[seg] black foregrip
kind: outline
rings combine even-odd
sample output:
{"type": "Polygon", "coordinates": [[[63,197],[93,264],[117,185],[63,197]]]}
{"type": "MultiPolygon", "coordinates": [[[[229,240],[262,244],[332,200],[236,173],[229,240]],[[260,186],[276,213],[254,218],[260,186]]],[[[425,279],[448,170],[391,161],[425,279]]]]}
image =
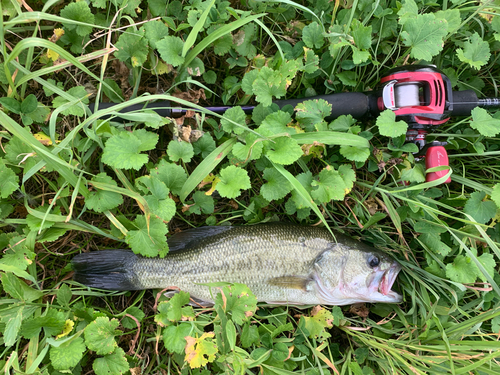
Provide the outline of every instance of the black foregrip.
{"type": "Polygon", "coordinates": [[[476,94],[473,90],[466,90],[464,91],[453,91],[453,109],[451,115],[456,116],[470,116],[473,109],[479,105],[478,98],[476,94]]]}
{"type": "MultiPolygon", "coordinates": [[[[158,114],[163,117],[171,117],[172,112],[171,109],[171,105],[169,101],[161,101],[157,102],[143,104],[145,103],[131,105],[120,110],[119,113],[126,113],[138,111],[145,109],[149,109],[153,110],[158,114]]],[[[114,103],[99,103],[99,110],[105,109],[109,109],[116,105],[118,105],[114,103]]],[[[113,120],[120,121],[128,121],[128,119],[117,116],[113,120]]],[[[95,103],[90,103],[89,106],[90,110],[93,112],[95,107],[95,103]]],[[[105,115],[100,118],[105,119],[111,117],[111,115],[105,115]]]]}
{"type": "Polygon", "coordinates": [[[370,111],[370,101],[368,96],[363,93],[337,93],[335,94],[317,96],[297,99],[281,100],[273,101],[281,108],[287,105],[290,105],[294,107],[298,104],[308,100],[312,100],[323,99],[332,105],[332,112],[325,120],[330,121],[342,115],[350,115],[354,118],[360,119],[370,111]]]}

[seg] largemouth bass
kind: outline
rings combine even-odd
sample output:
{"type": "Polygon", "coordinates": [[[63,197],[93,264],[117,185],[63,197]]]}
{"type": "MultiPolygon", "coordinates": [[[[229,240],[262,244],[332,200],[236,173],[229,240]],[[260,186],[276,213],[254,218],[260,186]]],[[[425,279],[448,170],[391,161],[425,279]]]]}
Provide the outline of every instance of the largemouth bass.
{"type": "Polygon", "coordinates": [[[145,258],[127,250],[105,250],[77,255],[72,261],[75,272],[74,280],[91,287],[112,290],[137,290],[175,286],[201,301],[214,302],[209,287],[200,284],[215,282],[243,283],[249,287],[259,300],[272,304],[310,304],[343,305],[361,302],[379,302],[394,303],[401,302],[402,297],[391,289],[401,266],[380,251],[339,233],[335,234],[337,243],[327,229],[289,224],[264,224],[254,226],[216,227],[204,227],[192,229],[176,234],[168,240],[170,251],[165,258],[145,258]]]}

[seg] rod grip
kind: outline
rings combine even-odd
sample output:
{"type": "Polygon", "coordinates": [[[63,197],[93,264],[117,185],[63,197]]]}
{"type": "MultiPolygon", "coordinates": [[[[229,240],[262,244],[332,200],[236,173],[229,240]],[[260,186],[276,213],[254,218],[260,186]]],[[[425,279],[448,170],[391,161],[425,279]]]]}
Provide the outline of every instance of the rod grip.
{"type": "Polygon", "coordinates": [[[303,103],[305,101],[323,99],[332,105],[332,110],[330,115],[325,118],[328,122],[342,115],[350,115],[354,118],[359,119],[366,115],[370,110],[370,102],[369,98],[366,94],[353,92],[354,93],[339,93],[327,95],[322,95],[304,98],[296,99],[278,100],[274,102],[281,108],[287,105],[290,105],[295,108],[297,104],[303,103]]]}
{"type": "Polygon", "coordinates": [[[473,90],[465,90],[463,91],[453,91],[453,109],[451,115],[456,116],[470,116],[473,109],[479,105],[478,98],[476,94],[473,90]]]}

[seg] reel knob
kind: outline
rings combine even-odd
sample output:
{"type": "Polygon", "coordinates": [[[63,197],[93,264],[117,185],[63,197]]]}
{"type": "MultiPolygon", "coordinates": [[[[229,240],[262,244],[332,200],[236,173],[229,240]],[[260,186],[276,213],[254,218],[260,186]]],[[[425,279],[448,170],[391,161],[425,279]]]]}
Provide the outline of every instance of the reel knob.
{"type": "MultiPolygon", "coordinates": [[[[441,166],[449,166],[449,161],[447,153],[443,146],[439,145],[440,146],[430,146],[427,150],[425,158],[426,169],[441,166]]],[[[429,182],[434,181],[446,175],[448,172],[449,171],[445,170],[440,171],[427,173],[426,177],[426,181],[429,182]]],[[[450,177],[443,183],[451,183],[451,177],[450,177]]]]}

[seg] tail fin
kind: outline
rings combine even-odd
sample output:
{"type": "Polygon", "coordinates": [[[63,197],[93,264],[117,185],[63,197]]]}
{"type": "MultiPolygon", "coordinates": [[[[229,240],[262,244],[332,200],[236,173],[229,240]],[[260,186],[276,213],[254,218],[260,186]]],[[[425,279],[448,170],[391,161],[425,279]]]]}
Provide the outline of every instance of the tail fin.
{"type": "Polygon", "coordinates": [[[80,283],[90,287],[109,290],[134,290],[143,289],[136,283],[134,286],[134,277],[132,267],[138,258],[132,251],[126,250],[116,250],[104,250],[76,255],[72,260],[72,265],[75,272],[73,279],[80,283]]]}

